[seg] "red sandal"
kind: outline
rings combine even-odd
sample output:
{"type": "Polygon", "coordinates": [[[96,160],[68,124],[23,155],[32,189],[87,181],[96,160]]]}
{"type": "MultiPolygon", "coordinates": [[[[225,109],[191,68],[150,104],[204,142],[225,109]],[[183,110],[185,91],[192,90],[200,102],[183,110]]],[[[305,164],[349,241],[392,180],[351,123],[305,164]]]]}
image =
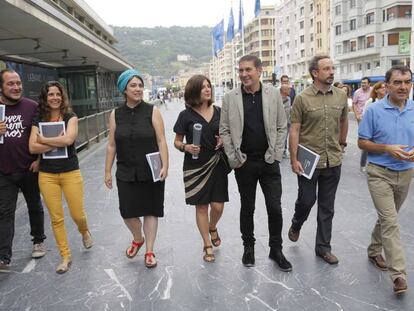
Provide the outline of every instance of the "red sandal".
{"type": "Polygon", "coordinates": [[[150,252],[145,253],[144,257],[145,265],[148,268],[153,268],[157,266],[157,262],[155,261],[155,257],[154,253],[149,251],[150,252]],[[150,264],[147,260],[147,257],[153,257],[153,259],[150,264]]]}
{"type": "Polygon", "coordinates": [[[126,250],[126,256],[131,259],[135,257],[144,243],[145,241],[144,237],[142,241],[143,242],[137,242],[134,240],[132,241],[131,246],[129,246],[126,250]]]}

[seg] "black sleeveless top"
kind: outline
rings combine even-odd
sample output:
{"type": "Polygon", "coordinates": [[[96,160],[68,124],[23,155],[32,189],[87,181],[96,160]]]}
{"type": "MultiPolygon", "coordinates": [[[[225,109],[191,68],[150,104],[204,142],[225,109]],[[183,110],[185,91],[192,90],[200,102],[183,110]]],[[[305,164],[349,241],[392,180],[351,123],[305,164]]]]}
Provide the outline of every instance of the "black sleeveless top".
{"type": "Polygon", "coordinates": [[[153,106],[142,102],[134,108],[130,108],[125,104],[115,110],[115,121],[116,123],[115,138],[117,161],[117,165],[116,178],[125,182],[142,181],[152,181],[152,176],[150,168],[146,159],[146,154],[158,151],[158,146],[156,138],[155,130],[152,124],[152,120],[153,106]]]}

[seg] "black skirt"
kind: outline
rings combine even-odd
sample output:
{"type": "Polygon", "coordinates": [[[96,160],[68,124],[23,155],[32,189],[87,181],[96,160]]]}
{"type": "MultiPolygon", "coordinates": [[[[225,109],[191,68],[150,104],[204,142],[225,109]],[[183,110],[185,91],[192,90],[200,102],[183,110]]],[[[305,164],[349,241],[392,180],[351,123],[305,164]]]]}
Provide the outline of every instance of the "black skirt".
{"type": "Polygon", "coordinates": [[[184,174],[184,180],[186,196],[186,204],[193,205],[201,205],[208,204],[212,202],[229,202],[228,189],[228,171],[227,164],[219,154],[216,154],[206,163],[201,166],[197,165],[190,168],[187,162],[185,163],[184,174]]]}
{"type": "Polygon", "coordinates": [[[165,182],[141,181],[127,182],[117,179],[118,194],[119,200],[119,207],[122,218],[126,219],[129,218],[134,218],[144,216],[164,217],[164,194],[165,182]]]}

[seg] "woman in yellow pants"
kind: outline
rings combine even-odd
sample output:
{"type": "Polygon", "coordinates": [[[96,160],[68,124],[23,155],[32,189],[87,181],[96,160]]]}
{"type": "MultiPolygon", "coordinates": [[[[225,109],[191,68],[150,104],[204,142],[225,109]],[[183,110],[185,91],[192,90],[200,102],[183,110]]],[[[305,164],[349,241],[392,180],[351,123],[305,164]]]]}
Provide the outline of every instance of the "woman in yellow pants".
{"type": "Polygon", "coordinates": [[[91,235],[88,229],[87,220],[83,204],[83,182],[76,153],[75,142],[78,132],[78,118],[72,111],[62,85],[56,81],[51,81],[42,86],[39,98],[39,119],[33,123],[29,144],[30,152],[36,154],[43,154],[40,159],[39,176],[39,187],[49,212],[56,243],[63,261],[57,267],[56,272],[61,274],[67,272],[71,264],[71,255],[64,223],[64,212],[62,202],[62,191],[65,197],[71,216],[81,234],[84,247],[88,249],[93,245],[91,235]],[[66,130],[56,137],[44,137],[39,130],[39,122],[63,122],[66,130]],[[65,153],[63,148],[67,148],[67,155],[62,158],[57,158],[56,154],[65,153]]]}

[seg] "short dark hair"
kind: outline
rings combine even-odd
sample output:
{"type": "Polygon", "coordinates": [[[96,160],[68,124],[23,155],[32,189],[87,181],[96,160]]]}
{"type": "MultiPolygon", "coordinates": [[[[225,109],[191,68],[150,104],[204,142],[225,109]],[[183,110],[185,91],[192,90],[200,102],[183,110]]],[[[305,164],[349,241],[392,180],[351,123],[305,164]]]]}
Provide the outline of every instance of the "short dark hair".
{"type": "Polygon", "coordinates": [[[262,68],[262,62],[260,58],[255,55],[251,54],[250,54],[242,56],[239,60],[239,65],[242,62],[252,61],[253,62],[255,67],[258,68],[262,68]]]}
{"type": "Polygon", "coordinates": [[[361,83],[363,80],[367,80],[369,84],[370,82],[371,84],[371,80],[367,77],[363,77],[362,79],[361,77],[361,83]]]}
{"type": "Polygon", "coordinates": [[[16,71],[12,69],[8,68],[1,70],[0,73],[0,88],[2,88],[4,82],[4,78],[3,78],[5,73],[16,73],[16,71]]]}
{"type": "Polygon", "coordinates": [[[72,111],[67,95],[63,86],[60,82],[56,81],[49,81],[42,85],[39,96],[39,104],[38,108],[39,114],[39,121],[50,121],[50,109],[47,102],[48,92],[50,87],[57,87],[61,93],[62,99],[60,110],[62,116],[67,113],[72,111]]]}
{"type": "Polygon", "coordinates": [[[333,86],[340,88],[342,85],[341,83],[337,81],[338,82],[333,83],[333,86]]]}
{"type": "MultiPolygon", "coordinates": [[[[202,75],[193,75],[188,81],[185,87],[184,95],[184,99],[187,106],[193,107],[197,107],[201,105],[200,96],[202,89],[204,81],[207,81],[211,89],[211,82],[206,76],[202,75]]],[[[213,99],[211,98],[208,102],[208,106],[209,106],[213,103],[213,99]]]]}
{"type": "Polygon", "coordinates": [[[407,66],[401,65],[397,65],[392,67],[386,72],[385,77],[385,82],[388,83],[390,82],[390,79],[394,71],[398,71],[404,74],[408,72],[410,73],[412,80],[412,73],[411,69],[407,66]]]}
{"type": "Polygon", "coordinates": [[[312,58],[309,64],[309,72],[313,80],[314,80],[314,77],[312,72],[319,69],[319,64],[318,64],[320,60],[325,59],[330,59],[330,56],[328,55],[323,54],[321,55],[317,55],[312,58]]]}
{"type": "Polygon", "coordinates": [[[288,75],[285,74],[280,77],[280,81],[282,81],[284,79],[290,80],[289,79],[288,75]]]}

